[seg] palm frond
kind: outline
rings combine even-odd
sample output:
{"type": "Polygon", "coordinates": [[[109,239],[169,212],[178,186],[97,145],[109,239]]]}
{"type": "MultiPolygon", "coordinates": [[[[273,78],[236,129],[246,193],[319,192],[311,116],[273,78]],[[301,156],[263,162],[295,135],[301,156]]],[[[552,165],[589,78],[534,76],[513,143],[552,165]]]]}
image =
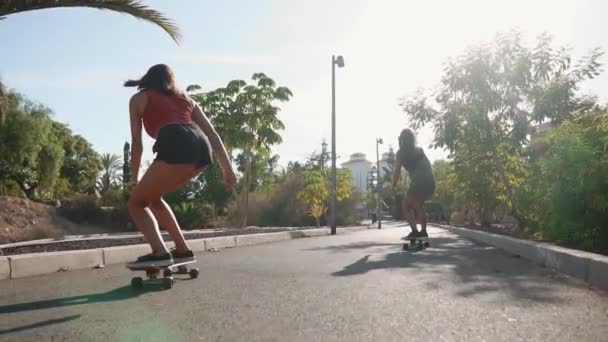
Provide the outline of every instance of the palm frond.
{"type": "Polygon", "coordinates": [[[52,8],[67,7],[86,7],[104,10],[108,10],[128,14],[138,19],[150,22],[158,26],[162,29],[178,44],[181,37],[179,29],[172,19],[168,18],[164,14],[145,5],[140,0],[37,0],[5,0],[0,6],[0,20],[4,19],[9,15],[28,11],[52,8]]]}

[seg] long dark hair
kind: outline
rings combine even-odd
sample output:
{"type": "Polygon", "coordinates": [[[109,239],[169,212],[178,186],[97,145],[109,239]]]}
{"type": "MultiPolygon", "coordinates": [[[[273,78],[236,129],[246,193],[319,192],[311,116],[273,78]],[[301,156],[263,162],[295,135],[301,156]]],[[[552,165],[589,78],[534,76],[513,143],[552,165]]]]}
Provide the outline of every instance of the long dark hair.
{"type": "Polygon", "coordinates": [[[164,64],[159,64],[152,66],[142,78],[138,80],[129,80],[124,83],[124,87],[136,87],[140,90],[147,90],[151,89],[156,90],[166,95],[173,95],[178,92],[174,74],[170,67],[164,64]]]}
{"type": "Polygon", "coordinates": [[[416,140],[414,132],[410,129],[403,129],[399,136],[399,147],[401,151],[411,151],[415,148],[416,144],[416,140]]]}

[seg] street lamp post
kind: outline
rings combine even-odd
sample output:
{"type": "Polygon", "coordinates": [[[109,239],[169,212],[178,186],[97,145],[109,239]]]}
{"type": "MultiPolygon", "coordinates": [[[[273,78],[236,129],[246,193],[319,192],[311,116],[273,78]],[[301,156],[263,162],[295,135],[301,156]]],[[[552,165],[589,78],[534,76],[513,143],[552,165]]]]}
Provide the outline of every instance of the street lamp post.
{"type": "Polygon", "coordinates": [[[335,101],[335,69],[336,65],[341,68],[344,67],[344,60],[342,56],[332,56],[332,159],[331,182],[331,214],[330,218],[331,226],[331,235],[336,235],[336,228],[337,192],[337,180],[336,157],[336,124],[335,101]]]}
{"type": "Polygon", "coordinates": [[[382,227],[381,223],[382,221],[382,211],[381,200],[382,202],[381,193],[381,181],[380,177],[379,152],[379,144],[383,144],[383,140],[381,138],[377,138],[376,140],[377,160],[377,167],[376,165],[377,173],[377,194],[378,198],[377,203],[378,228],[379,229],[383,228],[382,227]]]}

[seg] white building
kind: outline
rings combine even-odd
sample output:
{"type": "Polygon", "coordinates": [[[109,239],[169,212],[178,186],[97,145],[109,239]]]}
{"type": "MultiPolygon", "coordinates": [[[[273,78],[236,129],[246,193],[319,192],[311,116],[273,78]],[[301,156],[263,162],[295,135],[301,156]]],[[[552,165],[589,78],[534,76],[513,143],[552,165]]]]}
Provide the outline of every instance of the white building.
{"type": "MultiPolygon", "coordinates": [[[[373,162],[366,159],[366,155],[362,153],[355,153],[350,156],[350,160],[342,164],[342,168],[346,168],[351,171],[353,180],[353,186],[357,188],[362,193],[366,193],[368,186],[368,178],[371,170],[376,165],[375,161],[373,162]]],[[[379,160],[380,172],[380,178],[383,179],[387,168],[390,172],[393,168],[388,165],[393,163],[395,157],[393,149],[390,148],[389,152],[383,153],[380,162],[379,160]]]]}
{"type": "Polygon", "coordinates": [[[352,182],[354,187],[358,189],[361,193],[365,193],[367,189],[368,175],[370,170],[372,166],[372,162],[368,161],[365,154],[361,153],[355,153],[350,156],[350,160],[342,164],[342,168],[350,169],[352,176],[352,182]]]}

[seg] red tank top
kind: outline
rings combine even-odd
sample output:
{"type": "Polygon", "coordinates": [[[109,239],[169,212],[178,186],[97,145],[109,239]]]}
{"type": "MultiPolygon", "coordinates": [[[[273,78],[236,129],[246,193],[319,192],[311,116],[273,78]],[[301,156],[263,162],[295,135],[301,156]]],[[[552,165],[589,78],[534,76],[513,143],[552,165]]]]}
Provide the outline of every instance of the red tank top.
{"type": "Polygon", "coordinates": [[[192,114],[194,108],[192,103],[185,94],[179,93],[172,95],[167,95],[155,90],[145,90],[147,100],[142,119],[145,130],[152,138],[156,139],[159,131],[164,126],[170,124],[184,124],[193,123],[192,114]]]}

